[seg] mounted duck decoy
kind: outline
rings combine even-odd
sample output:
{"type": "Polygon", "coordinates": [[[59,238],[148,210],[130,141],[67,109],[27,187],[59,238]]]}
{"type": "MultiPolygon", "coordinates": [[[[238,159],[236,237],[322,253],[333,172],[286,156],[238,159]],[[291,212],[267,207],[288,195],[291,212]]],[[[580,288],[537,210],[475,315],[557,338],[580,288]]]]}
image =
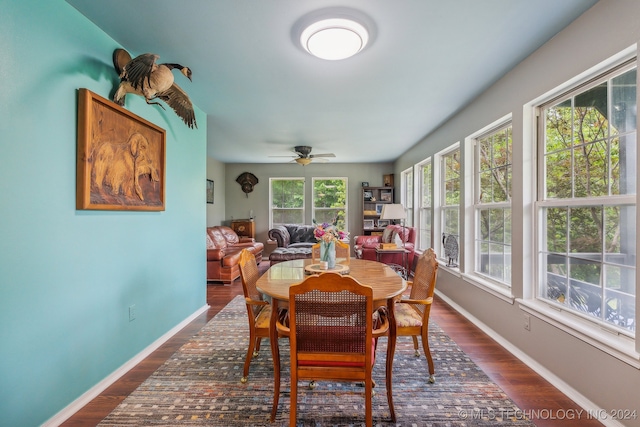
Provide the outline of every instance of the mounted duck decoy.
{"type": "Polygon", "coordinates": [[[123,49],[116,49],[113,54],[113,61],[120,78],[120,83],[112,101],[123,107],[125,101],[125,97],[128,93],[143,96],[148,104],[158,105],[164,109],[163,105],[152,100],[159,99],[168,104],[185,123],[190,128],[197,127],[193,106],[188,96],[174,81],[173,69],[177,69],[191,81],[192,71],[187,67],[173,63],[156,63],[160,56],[150,53],[142,54],[132,59],[129,53],[123,49]]]}

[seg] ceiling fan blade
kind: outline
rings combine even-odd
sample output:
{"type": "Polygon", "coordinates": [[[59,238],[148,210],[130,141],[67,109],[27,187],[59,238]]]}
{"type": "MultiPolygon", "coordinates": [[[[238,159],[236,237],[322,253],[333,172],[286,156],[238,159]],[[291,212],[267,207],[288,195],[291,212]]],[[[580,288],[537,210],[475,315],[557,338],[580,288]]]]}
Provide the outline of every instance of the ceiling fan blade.
{"type": "Polygon", "coordinates": [[[326,157],[336,157],[335,154],[331,153],[326,153],[322,154],[314,154],[310,155],[311,158],[326,157]]]}

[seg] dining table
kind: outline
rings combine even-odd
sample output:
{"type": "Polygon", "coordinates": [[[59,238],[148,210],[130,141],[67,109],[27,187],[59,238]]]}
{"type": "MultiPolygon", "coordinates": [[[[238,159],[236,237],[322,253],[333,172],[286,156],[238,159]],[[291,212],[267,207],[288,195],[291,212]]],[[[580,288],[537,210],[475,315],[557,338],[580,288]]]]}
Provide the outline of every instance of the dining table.
{"type": "Polygon", "coordinates": [[[385,264],[376,261],[350,258],[348,263],[338,263],[333,270],[321,270],[318,264],[311,259],[300,259],[281,262],[271,266],[257,281],[256,286],[259,291],[271,298],[272,310],[272,316],[270,320],[270,342],[274,367],[274,396],[271,417],[271,421],[275,421],[280,393],[280,354],[276,327],[279,309],[288,307],[289,299],[289,287],[302,281],[311,274],[321,274],[326,271],[333,271],[343,274],[348,274],[363,284],[373,287],[374,310],[381,307],[387,307],[389,323],[388,341],[386,359],[386,384],[390,413],[392,421],[396,420],[392,397],[392,370],[396,341],[396,329],[394,309],[394,300],[406,290],[408,285],[406,280],[385,264]]]}

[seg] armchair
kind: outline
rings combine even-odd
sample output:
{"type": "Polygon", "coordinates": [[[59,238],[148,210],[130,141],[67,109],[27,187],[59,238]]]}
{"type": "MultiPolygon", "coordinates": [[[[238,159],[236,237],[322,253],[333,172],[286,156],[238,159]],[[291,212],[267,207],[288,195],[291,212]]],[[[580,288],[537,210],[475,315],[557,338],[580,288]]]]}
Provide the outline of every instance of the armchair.
{"type": "Polygon", "coordinates": [[[397,336],[411,336],[414,344],[415,355],[419,357],[417,336],[421,337],[423,349],[428,362],[429,372],[429,383],[435,383],[434,365],[429,346],[428,339],[429,316],[436,284],[438,265],[435,252],[430,248],[418,258],[413,279],[409,284],[411,291],[408,299],[401,299],[396,302],[395,308],[396,326],[397,336]]]}
{"type": "MultiPolygon", "coordinates": [[[[407,255],[407,265],[412,266],[415,253],[416,230],[412,227],[403,227],[400,225],[388,225],[385,229],[382,235],[376,235],[356,236],[354,239],[354,250],[357,258],[362,259],[377,260],[375,249],[379,247],[380,243],[391,243],[395,241],[395,236],[399,235],[403,241],[405,249],[409,251],[407,255]]],[[[392,264],[403,265],[402,253],[396,253],[394,254],[384,254],[381,261],[387,264],[392,264]]]]}

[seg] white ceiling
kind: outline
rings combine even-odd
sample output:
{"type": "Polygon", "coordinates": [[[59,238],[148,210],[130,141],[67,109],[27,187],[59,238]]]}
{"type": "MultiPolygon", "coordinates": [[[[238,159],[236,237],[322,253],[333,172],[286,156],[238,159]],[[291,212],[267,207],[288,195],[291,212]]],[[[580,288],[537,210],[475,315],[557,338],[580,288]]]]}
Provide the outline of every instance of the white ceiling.
{"type": "MultiPolygon", "coordinates": [[[[176,73],[176,81],[207,116],[208,155],[226,163],[260,163],[287,162],[287,158],[270,158],[269,155],[287,155],[295,145],[311,145],[314,153],[336,153],[331,163],[392,161],[427,135],[594,4],[596,0],[198,0],[66,0],[134,55],[150,52],[160,55],[160,62],[178,62],[193,70],[193,83],[176,73]],[[295,41],[295,26],[309,15],[327,9],[351,13],[366,20],[372,26],[373,39],[361,54],[342,61],[324,61],[308,55],[295,41]]],[[[111,52],[104,52],[105,62],[111,63],[111,52]]]]}

